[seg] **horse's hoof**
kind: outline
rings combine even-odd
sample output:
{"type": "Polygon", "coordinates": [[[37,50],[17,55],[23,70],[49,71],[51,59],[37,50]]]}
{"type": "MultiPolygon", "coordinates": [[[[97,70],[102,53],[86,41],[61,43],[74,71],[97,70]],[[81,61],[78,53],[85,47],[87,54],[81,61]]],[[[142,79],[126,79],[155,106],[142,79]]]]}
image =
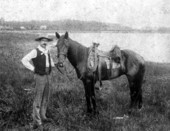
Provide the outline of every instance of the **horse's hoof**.
{"type": "Polygon", "coordinates": [[[92,117],[93,119],[93,114],[92,113],[88,113],[87,112],[86,117],[91,119],[92,117]]]}
{"type": "Polygon", "coordinates": [[[99,87],[95,87],[96,90],[100,90],[100,88],[99,87]]]}
{"type": "Polygon", "coordinates": [[[136,111],[136,109],[132,108],[128,110],[128,115],[131,115],[135,113],[136,111]]]}
{"type": "Polygon", "coordinates": [[[128,115],[131,115],[132,114],[132,110],[130,108],[128,111],[128,115]]]}
{"type": "Polygon", "coordinates": [[[92,109],[87,109],[87,114],[92,114],[92,109]]]}
{"type": "Polygon", "coordinates": [[[95,87],[96,90],[101,91],[102,89],[101,85],[100,87],[95,87]]]}
{"type": "Polygon", "coordinates": [[[142,110],[144,108],[143,104],[139,104],[138,106],[138,110],[142,110]]]}
{"type": "Polygon", "coordinates": [[[99,115],[99,111],[97,110],[98,111],[94,111],[94,115],[99,115]]]}

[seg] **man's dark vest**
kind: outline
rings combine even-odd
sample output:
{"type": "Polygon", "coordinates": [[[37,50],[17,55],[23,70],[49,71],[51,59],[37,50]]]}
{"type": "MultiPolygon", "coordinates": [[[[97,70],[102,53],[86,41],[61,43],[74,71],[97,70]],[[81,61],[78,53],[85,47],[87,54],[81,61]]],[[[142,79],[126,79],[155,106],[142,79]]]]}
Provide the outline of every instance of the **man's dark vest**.
{"type": "Polygon", "coordinates": [[[33,64],[35,68],[34,72],[37,74],[41,75],[45,75],[50,73],[51,71],[51,59],[49,54],[48,52],[49,62],[49,72],[46,72],[46,57],[44,53],[42,53],[38,48],[36,49],[37,53],[37,57],[32,59],[33,63],[33,64]]]}

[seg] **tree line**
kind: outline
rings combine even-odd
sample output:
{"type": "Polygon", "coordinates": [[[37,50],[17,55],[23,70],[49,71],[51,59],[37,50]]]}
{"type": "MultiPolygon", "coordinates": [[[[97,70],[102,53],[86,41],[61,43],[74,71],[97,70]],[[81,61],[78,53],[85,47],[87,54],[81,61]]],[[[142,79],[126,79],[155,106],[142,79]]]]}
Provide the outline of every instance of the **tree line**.
{"type": "Polygon", "coordinates": [[[122,26],[118,24],[111,24],[105,23],[94,21],[85,21],[73,20],[69,20],[51,21],[47,21],[48,20],[44,21],[11,21],[0,22],[1,27],[2,26],[4,26],[13,27],[11,28],[18,30],[16,29],[21,29],[21,27],[23,27],[28,30],[36,30],[40,29],[41,26],[46,26],[46,29],[49,30],[62,30],[79,31],[102,31],[119,30],[131,30],[131,28],[130,27],[122,26]]]}

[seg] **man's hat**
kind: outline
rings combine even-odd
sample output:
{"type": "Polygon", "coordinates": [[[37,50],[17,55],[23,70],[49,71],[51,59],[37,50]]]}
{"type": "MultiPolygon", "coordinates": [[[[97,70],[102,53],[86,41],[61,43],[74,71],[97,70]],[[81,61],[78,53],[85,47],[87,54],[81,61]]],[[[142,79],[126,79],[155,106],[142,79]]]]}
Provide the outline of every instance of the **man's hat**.
{"type": "Polygon", "coordinates": [[[44,39],[48,41],[48,42],[53,41],[53,39],[49,37],[49,36],[44,34],[40,34],[38,38],[35,39],[35,41],[40,41],[44,39]]]}

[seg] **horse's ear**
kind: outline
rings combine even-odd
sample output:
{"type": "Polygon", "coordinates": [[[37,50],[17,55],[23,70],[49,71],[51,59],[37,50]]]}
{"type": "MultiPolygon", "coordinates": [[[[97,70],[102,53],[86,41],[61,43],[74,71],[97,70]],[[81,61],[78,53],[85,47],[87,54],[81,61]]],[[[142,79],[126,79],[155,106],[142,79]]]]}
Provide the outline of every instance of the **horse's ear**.
{"type": "Polygon", "coordinates": [[[68,32],[66,32],[64,36],[65,39],[68,39],[69,35],[68,37],[68,32]]]}
{"type": "Polygon", "coordinates": [[[55,32],[56,37],[59,39],[60,37],[59,33],[55,32]]]}

